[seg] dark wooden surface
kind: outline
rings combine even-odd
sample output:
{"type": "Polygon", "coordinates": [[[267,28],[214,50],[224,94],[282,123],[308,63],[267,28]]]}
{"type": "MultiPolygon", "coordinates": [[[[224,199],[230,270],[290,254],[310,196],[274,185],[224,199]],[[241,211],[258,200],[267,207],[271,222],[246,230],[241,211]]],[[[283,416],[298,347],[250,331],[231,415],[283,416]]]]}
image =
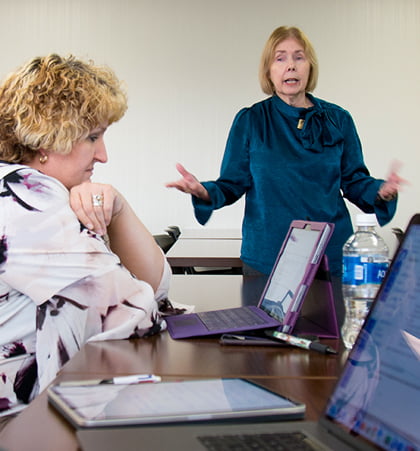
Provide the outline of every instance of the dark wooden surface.
{"type": "MultiPolygon", "coordinates": [[[[243,377],[263,385],[293,399],[304,402],[307,406],[306,418],[314,420],[318,418],[342,368],[346,354],[338,340],[322,340],[340,350],[339,355],[326,355],[297,348],[222,346],[216,338],[173,340],[166,331],[158,335],[144,339],[88,343],[64,366],[56,380],[76,380],[142,373],[154,373],[162,376],[163,380],[174,380],[213,377],[243,377]]],[[[0,434],[0,449],[10,451],[77,451],[78,447],[74,429],[50,406],[44,392],[33,401],[30,406],[8,424],[0,434]]],[[[170,294],[171,299],[196,306],[197,310],[244,304],[244,291],[254,286],[247,281],[243,282],[242,276],[213,275],[179,275],[174,277],[170,294]]],[[[260,289],[254,287],[251,296],[257,300],[260,289]]]]}

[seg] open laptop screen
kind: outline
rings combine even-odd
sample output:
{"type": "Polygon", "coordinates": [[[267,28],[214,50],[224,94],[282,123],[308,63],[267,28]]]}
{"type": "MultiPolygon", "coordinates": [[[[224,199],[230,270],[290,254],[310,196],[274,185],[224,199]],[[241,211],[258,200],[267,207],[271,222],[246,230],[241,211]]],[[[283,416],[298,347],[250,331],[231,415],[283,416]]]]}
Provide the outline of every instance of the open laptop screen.
{"type": "Polygon", "coordinates": [[[351,352],[339,382],[327,406],[326,413],[328,419],[357,435],[361,436],[384,449],[399,449],[403,450],[420,449],[420,424],[419,420],[420,388],[420,215],[416,215],[411,222],[404,239],[395,256],[369,315],[354,347],[351,352]]]}
{"type": "Polygon", "coordinates": [[[299,296],[298,292],[304,279],[304,275],[308,267],[316,252],[316,244],[320,241],[320,236],[323,232],[327,235],[329,231],[307,228],[292,228],[289,237],[283,249],[274,266],[269,283],[263,297],[260,307],[265,311],[282,323],[292,303],[295,302],[299,303],[300,298],[304,295],[303,289],[307,287],[302,287],[302,296],[299,296]]]}

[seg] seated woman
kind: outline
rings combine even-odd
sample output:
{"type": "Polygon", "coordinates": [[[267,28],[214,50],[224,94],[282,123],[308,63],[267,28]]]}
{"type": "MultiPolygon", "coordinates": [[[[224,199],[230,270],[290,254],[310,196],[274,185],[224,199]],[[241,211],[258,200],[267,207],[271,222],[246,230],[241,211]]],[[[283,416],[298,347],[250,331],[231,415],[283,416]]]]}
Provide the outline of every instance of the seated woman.
{"type": "Polygon", "coordinates": [[[9,415],[20,410],[51,382],[59,370],[87,341],[144,337],[158,332],[166,327],[158,312],[158,301],[167,296],[171,271],[162,252],[122,195],[113,186],[90,182],[95,164],[107,162],[104,134],[108,126],[122,117],[127,109],[126,96],[119,81],[110,69],[69,57],[50,55],[33,59],[8,77],[0,87],[0,348],[0,415],[9,415]]]}

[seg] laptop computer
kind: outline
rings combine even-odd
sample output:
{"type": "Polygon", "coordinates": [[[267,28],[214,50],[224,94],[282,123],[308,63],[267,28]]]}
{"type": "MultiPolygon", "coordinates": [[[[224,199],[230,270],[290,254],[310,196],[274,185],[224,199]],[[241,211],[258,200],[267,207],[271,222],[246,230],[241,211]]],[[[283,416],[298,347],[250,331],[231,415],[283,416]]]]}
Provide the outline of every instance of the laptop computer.
{"type": "Polygon", "coordinates": [[[261,296],[258,305],[245,305],[241,307],[170,316],[166,317],[169,333],[173,339],[258,330],[272,328],[288,333],[292,332],[323,337],[338,338],[338,331],[331,285],[329,275],[327,258],[324,253],[334,228],[333,224],[307,221],[295,220],[291,224],[261,296]],[[311,303],[313,308],[308,310],[306,317],[310,317],[314,321],[308,321],[296,331],[295,326],[299,318],[304,301],[313,283],[316,278],[324,292],[317,290],[316,302],[311,303]]]}
{"type": "MultiPolygon", "coordinates": [[[[225,450],[224,443],[241,438],[247,444],[262,436],[267,447],[270,440],[280,436],[280,443],[285,445],[287,441],[282,434],[288,437],[304,436],[306,445],[316,444],[319,450],[420,450],[420,434],[418,409],[420,399],[420,213],[412,218],[402,241],[397,250],[363,327],[353,348],[350,352],[341,375],[318,422],[300,421],[245,424],[191,425],[171,427],[166,426],[99,430],[78,430],[77,435],[83,451],[147,449],[194,450],[225,450]]],[[[286,445],[285,449],[300,449],[293,445],[286,445]]],[[[247,448],[237,446],[236,450],[240,451],[247,448]]],[[[271,449],[282,449],[278,444],[271,449]]]]}

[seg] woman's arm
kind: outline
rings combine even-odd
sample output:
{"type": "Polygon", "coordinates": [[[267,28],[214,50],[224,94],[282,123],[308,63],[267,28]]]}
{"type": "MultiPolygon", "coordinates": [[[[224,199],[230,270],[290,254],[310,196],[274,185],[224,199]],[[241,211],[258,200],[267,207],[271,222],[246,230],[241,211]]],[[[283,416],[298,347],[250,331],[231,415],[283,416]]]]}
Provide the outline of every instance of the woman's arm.
{"type": "Polygon", "coordinates": [[[222,162],[220,176],[216,181],[199,182],[195,176],[187,171],[179,162],[176,167],[182,176],[180,180],[166,184],[167,187],[176,188],[181,191],[191,194],[195,217],[201,225],[205,225],[211,216],[213,211],[236,202],[246,191],[250,185],[252,179],[250,171],[248,151],[249,135],[250,131],[248,109],[244,108],[236,115],[230,130],[222,162]]]}
{"type": "Polygon", "coordinates": [[[151,234],[136,215],[126,200],[123,207],[117,215],[114,215],[108,227],[108,234],[111,250],[120,257],[120,259],[124,266],[132,272],[137,278],[147,282],[151,285],[154,291],[156,291],[160,283],[162,277],[164,264],[164,255],[151,234]]]}
{"type": "Polygon", "coordinates": [[[123,265],[139,279],[148,282],[156,292],[162,277],[165,261],[164,255],[151,234],[137,216],[126,200],[116,189],[109,185],[87,182],[72,188],[70,192],[70,205],[82,223],[91,230],[102,235],[108,234],[110,248],[120,259],[123,265]],[[92,195],[102,194],[103,200],[103,206],[93,206],[92,195]]]}

